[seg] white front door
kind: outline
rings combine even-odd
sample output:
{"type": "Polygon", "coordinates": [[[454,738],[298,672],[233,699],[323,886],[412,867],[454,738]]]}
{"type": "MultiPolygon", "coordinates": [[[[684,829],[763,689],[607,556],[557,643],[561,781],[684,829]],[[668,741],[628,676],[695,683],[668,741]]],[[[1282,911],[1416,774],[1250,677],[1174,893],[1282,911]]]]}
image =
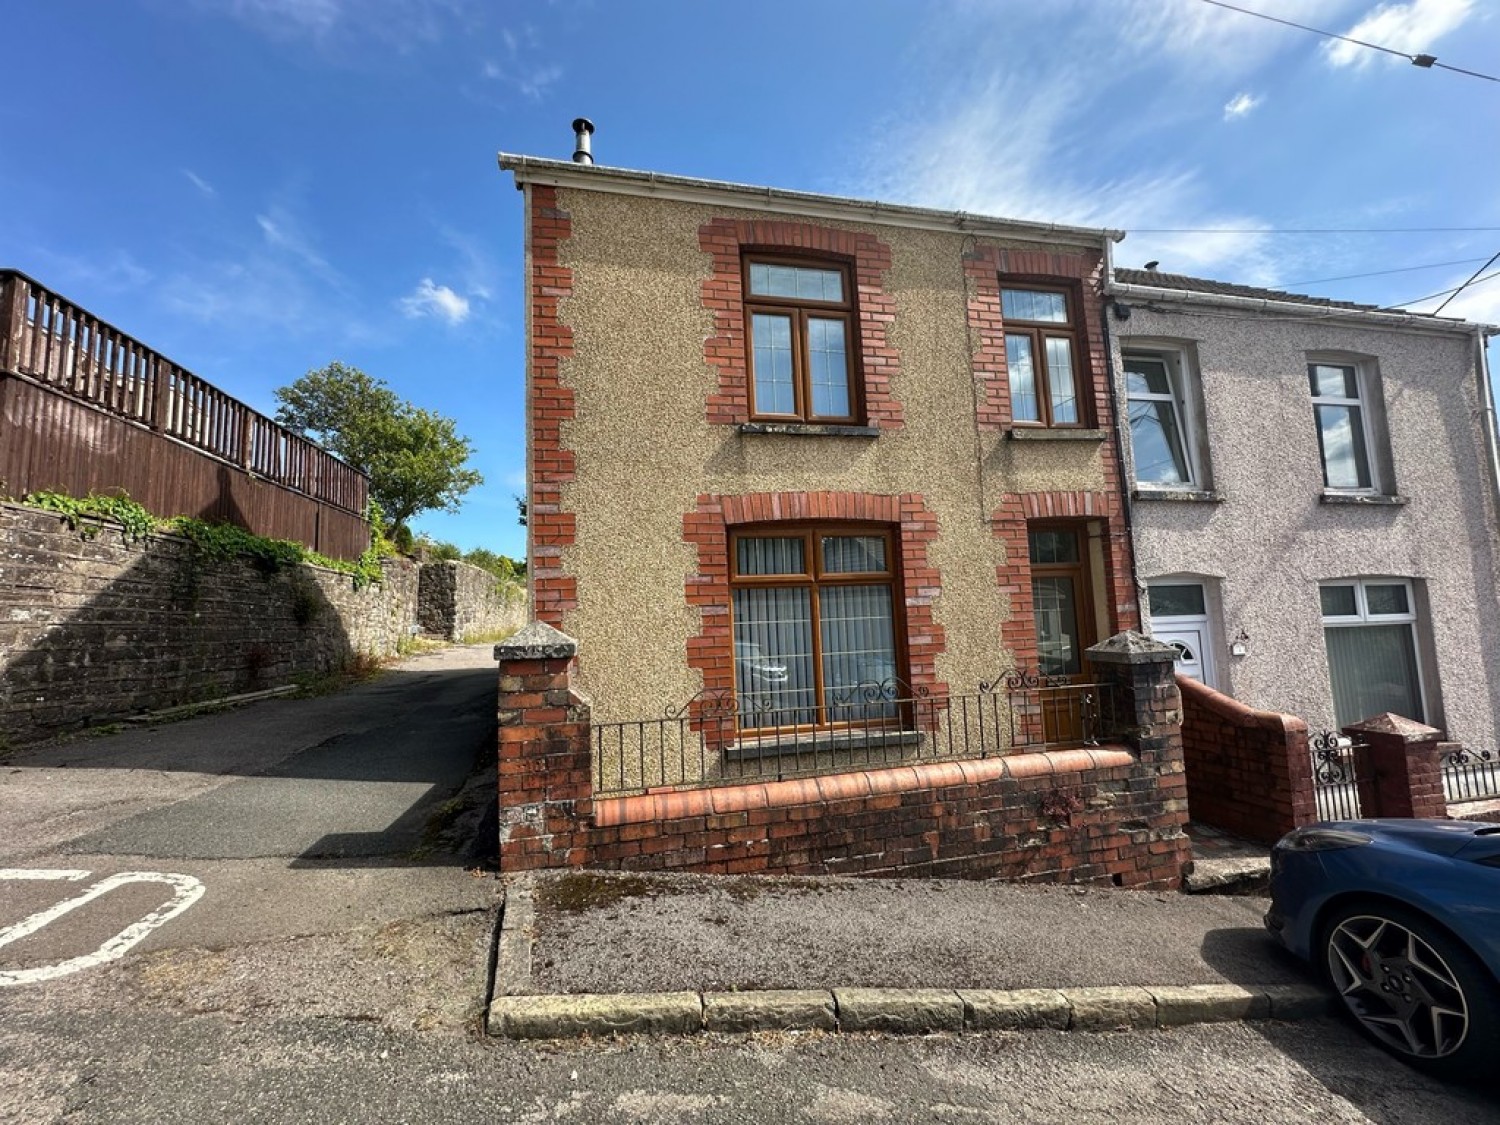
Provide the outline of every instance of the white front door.
{"type": "Polygon", "coordinates": [[[1210,628],[1203,586],[1199,583],[1172,581],[1147,584],[1151,608],[1151,634],[1153,638],[1178,650],[1175,671],[1213,687],[1217,685],[1210,628]]]}

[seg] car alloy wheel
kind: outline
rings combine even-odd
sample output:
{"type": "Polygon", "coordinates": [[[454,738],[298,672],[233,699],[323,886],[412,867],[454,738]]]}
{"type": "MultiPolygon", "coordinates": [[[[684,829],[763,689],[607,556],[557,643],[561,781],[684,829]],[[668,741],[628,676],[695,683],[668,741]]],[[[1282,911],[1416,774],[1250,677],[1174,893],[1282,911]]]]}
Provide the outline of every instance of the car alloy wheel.
{"type": "Polygon", "coordinates": [[[1370,1034],[1389,1049],[1417,1060],[1439,1060],[1461,1050],[1470,1032],[1470,1005],[1462,977],[1439,952],[1423,927],[1373,911],[1345,914],[1331,926],[1325,942],[1328,969],[1333,983],[1346,1007],[1370,1034]]]}

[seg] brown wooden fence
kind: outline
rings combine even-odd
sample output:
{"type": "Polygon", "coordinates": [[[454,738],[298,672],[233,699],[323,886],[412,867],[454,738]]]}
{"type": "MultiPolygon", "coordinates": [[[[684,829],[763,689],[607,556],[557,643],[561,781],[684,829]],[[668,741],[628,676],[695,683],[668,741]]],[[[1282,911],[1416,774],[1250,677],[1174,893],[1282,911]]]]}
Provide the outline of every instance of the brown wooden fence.
{"type": "Polygon", "coordinates": [[[354,558],[369,545],[369,529],[363,518],[369,489],[366,476],[306,439],[291,432],[129,336],[16,271],[0,270],[0,492],[59,491],[76,495],[120,489],[158,515],[188,515],[234,523],[258,534],[297,540],[333,557],[354,558]]]}

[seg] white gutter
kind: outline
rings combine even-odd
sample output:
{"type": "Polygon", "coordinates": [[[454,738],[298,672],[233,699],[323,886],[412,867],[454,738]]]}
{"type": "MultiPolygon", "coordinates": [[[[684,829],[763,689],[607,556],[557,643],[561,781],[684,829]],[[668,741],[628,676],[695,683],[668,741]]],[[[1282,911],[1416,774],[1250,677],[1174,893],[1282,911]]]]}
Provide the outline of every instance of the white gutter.
{"type": "Polygon", "coordinates": [[[1065,239],[1094,246],[1124,239],[1124,231],[1017,220],[812,193],[600,166],[503,153],[498,154],[499,168],[513,173],[518,188],[530,183],[721,206],[730,205],[748,209],[802,217],[870,223],[1053,243],[1065,239]]]}
{"type": "Polygon", "coordinates": [[[1142,301],[1160,301],[1176,304],[1223,307],[1278,316],[1362,324],[1373,324],[1446,334],[1461,333],[1467,335],[1480,326],[1462,320],[1438,318],[1416,314],[1357,309],[1169,288],[1121,282],[1112,279],[1105,289],[1110,294],[1142,301]]]}

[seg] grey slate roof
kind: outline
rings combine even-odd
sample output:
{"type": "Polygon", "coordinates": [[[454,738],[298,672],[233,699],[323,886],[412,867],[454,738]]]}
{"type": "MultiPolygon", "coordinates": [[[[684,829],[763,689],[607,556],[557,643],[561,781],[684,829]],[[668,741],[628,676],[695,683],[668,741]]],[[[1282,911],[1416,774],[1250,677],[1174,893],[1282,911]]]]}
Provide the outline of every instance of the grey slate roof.
{"type": "Polygon", "coordinates": [[[1280,290],[1242,285],[1152,270],[1116,268],[1113,274],[1118,281],[1128,284],[1254,299],[1279,301],[1325,307],[1363,311],[1391,311],[1378,306],[1294,293],[1280,290]]]}

